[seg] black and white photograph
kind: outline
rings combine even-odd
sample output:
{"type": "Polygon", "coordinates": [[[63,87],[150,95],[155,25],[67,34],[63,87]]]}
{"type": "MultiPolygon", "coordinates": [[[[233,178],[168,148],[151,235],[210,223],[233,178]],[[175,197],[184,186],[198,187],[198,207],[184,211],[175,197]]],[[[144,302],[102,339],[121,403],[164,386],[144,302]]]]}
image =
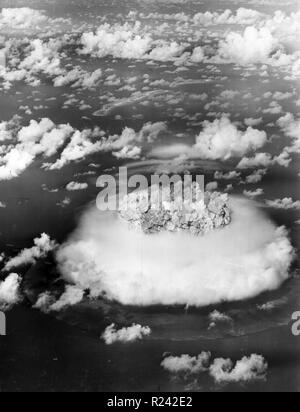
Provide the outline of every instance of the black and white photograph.
{"type": "Polygon", "coordinates": [[[0,392],[96,392],[104,396],[102,406],[142,410],[147,407],[195,407],[198,393],[247,392],[300,392],[300,167],[300,0],[0,0],[0,392]]]}

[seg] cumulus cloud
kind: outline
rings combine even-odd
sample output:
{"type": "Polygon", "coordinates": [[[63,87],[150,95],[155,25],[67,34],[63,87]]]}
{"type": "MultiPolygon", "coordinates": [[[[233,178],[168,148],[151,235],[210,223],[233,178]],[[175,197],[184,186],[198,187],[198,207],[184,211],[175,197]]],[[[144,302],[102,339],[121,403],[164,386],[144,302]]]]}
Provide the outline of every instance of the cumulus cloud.
{"type": "Polygon", "coordinates": [[[232,10],[228,9],[221,13],[208,11],[203,13],[198,13],[194,15],[193,20],[194,24],[199,25],[222,25],[227,24],[234,25],[232,24],[243,25],[249,25],[254,24],[260,20],[264,16],[256,10],[251,9],[247,9],[242,7],[237,10],[235,15],[232,10]]]}
{"type": "Polygon", "coordinates": [[[247,176],[246,179],[246,183],[251,184],[256,184],[262,181],[263,177],[266,175],[267,171],[267,169],[261,169],[254,171],[252,174],[247,176]]]}
{"type": "Polygon", "coordinates": [[[44,24],[48,19],[43,12],[39,10],[35,10],[27,7],[21,8],[3,8],[0,14],[0,28],[5,27],[11,29],[29,29],[33,27],[39,26],[40,24],[44,24]]]}
{"type": "Polygon", "coordinates": [[[225,40],[220,42],[219,50],[218,52],[220,59],[226,62],[230,62],[245,65],[260,63],[266,63],[274,52],[275,52],[279,45],[278,41],[267,28],[258,29],[251,26],[246,28],[243,34],[232,32],[227,35],[225,40]]]}
{"type": "MultiPolygon", "coordinates": [[[[299,75],[299,47],[297,47],[297,40],[299,36],[299,31],[300,13],[298,12],[288,15],[282,11],[276,11],[273,16],[266,16],[262,19],[262,15],[257,16],[256,22],[254,14],[252,23],[250,15],[249,22],[245,24],[248,25],[243,32],[232,31],[226,35],[225,39],[220,41],[218,49],[213,55],[212,61],[219,63],[232,63],[245,66],[256,64],[267,64],[278,68],[280,67],[289,72],[290,78],[297,78],[299,75]]],[[[275,113],[277,108],[270,108],[264,113],[275,113]]],[[[280,106],[277,106],[278,111],[280,106]]]]}
{"type": "Polygon", "coordinates": [[[16,177],[20,174],[34,161],[34,157],[31,153],[23,152],[17,148],[12,148],[8,153],[3,156],[0,160],[2,164],[0,167],[0,180],[9,180],[16,177]]]}
{"type": "Polygon", "coordinates": [[[61,64],[59,52],[62,46],[62,42],[57,39],[51,39],[48,41],[44,41],[40,39],[33,39],[30,43],[26,49],[25,47],[25,58],[21,62],[19,66],[19,70],[24,70],[30,74],[44,73],[44,74],[52,76],[57,76],[61,75],[62,71],[60,64],[61,64]]]}
{"type": "Polygon", "coordinates": [[[248,169],[260,167],[269,167],[272,163],[272,157],[270,154],[266,153],[257,153],[253,158],[249,158],[245,157],[241,160],[237,166],[238,169],[248,169]]]}
{"type": "Polygon", "coordinates": [[[160,62],[172,61],[179,65],[184,65],[188,62],[197,63],[210,61],[209,54],[212,58],[211,62],[222,63],[233,63],[241,65],[250,65],[260,63],[267,63],[278,67],[283,66],[288,67],[292,75],[297,77],[299,73],[299,56],[295,53],[287,54],[293,39],[296,43],[299,21],[299,13],[293,13],[289,16],[280,12],[269,18],[257,11],[240,7],[235,13],[229,9],[221,13],[211,12],[197,13],[193,18],[181,13],[173,15],[156,13],[150,13],[147,17],[144,13],[140,14],[141,21],[148,18],[154,20],[163,19],[164,23],[157,30],[136,20],[138,13],[129,14],[132,24],[102,24],[96,32],[83,33],[81,40],[81,48],[79,52],[101,58],[109,56],[122,59],[145,59],[160,62]],[[191,42],[200,27],[216,25],[221,27],[228,24],[247,26],[242,33],[233,31],[226,34],[224,39],[219,42],[219,47],[215,50],[199,45],[194,46],[191,42]],[[161,36],[163,32],[174,31],[178,35],[177,39],[167,40],[167,36],[161,36]],[[180,27],[180,22],[184,23],[184,27],[180,27]],[[164,38],[157,39],[158,35],[164,38]],[[175,21],[170,24],[171,19],[175,21]]]}
{"type": "Polygon", "coordinates": [[[38,122],[34,120],[31,120],[29,126],[24,127],[19,131],[18,136],[18,141],[22,143],[32,142],[35,143],[38,139],[42,137],[44,133],[48,132],[54,127],[54,123],[49,119],[45,118],[38,122]]]}
{"type": "Polygon", "coordinates": [[[91,32],[83,34],[81,38],[82,49],[80,52],[83,54],[89,54],[101,58],[108,56],[112,56],[116,58],[127,59],[146,59],[164,62],[165,61],[171,61],[178,57],[183,53],[185,46],[174,42],[168,42],[164,40],[160,40],[154,41],[152,36],[142,31],[140,22],[137,22],[132,26],[126,23],[122,26],[105,24],[99,27],[96,33],[91,32]]]}
{"type": "Polygon", "coordinates": [[[85,33],[82,35],[81,42],[83,46],[82,53],[95,55],[98,57],[105,57],[109,55],[120,58],[129,58],[141,59],[150,49],[152,40],[150,36],[141,37],[138,33],[141,25],[138,23],[132,27],[127,24],[123,26],[111,26],[107,24],[100,26],[96,33],[85,33]]]}
{"type": "Polygon", "coordinates": [[[88,188],[88,184],[86,183],[70,182],[66,187],[67,190],[70,191],[77,191],[86,190],[88,188]]]}
{"type": "Polygon", "coordinates": [[[44,293],[40,294],[33,308],[38,309],[45,313],[46,313],[50,312],[49,308],[55,303],[55,297],[49,292],[42,292],[44,293]]]}
{"type": "Polygon", "coordinates": [[[101,147],[101,151],[110,151],[116,158],[121,159],[140,159],[142,151],[144,145],[148,145],[152,143],[159,138],[160,135],[167,130],[166,124],[162,122],[158,122],[156,123],[147,123],[143,126],[141,130],[137,132],[133,129],[126,127],[120,135],[114,135],[103,141],[101,147]]]}
{"type": "Polygon", "coordinates": [[[211,358],[211,352],[203,352],[197,356],[193,357],[187,355],[183,355],[179,357],[170,356],[165,358],[162,362],[161,365],[165,370],[173,374],[193,375],[197,375],[201,373],[209,370],[209,366],[211,358]]]}
{"type": "Polygon", "coordinates": [[[266,205],[272,208],[279,209],[290,210],[294,209],[295,210],[300,210],[300,201],[295,201],[291,198],[282,198],[284,199],[268,200],[266,201],[266,205]]]}
{"type": "Polygon", "coordinates": [[[108,326],[104,332],[102,338],[108,346],[118,342],[123,343],[128,343],[143,339],[145,337],[151,335],[151,329],[148,327],[144,327],[140,325],[134,324],[129,327],[125,327],[121,329],[117,330],[115,324],[111,324],[113,325],[108,326]]]}
{"type": "Polygon", "coordinates": [[[57,299],[49,292],[45,292],[39,295],[38,299],[33,307],[40,310],[45,313],[55,312],[59,312],[68,307],[73,306],[81,302],[84,296],[84,291],[80,288],[76,286],[72,285],[66,285],[64,293],[57,299]]]}
{"type": "Polygon", "coordinates": [[[297,41],[299,37],[300,31],[300,11],[290,13],[289,15],[283,11],[277,10],[272,17],[266,19],[266,21],[262,24],[269,30],[286,46],[294,48],[297,47],[297,41]]]}
{"type": "Polygon", "coordinates": [[[289,153],[288,153],[287,149],[283,149],[285,150],[278,156],[273,157],[268,153],[256,153],[254,157],[250,158],[249,157],[245,157],[241,160],[237,166],[238,169],[248,169],[260,167],[265,168],[275,165],[279,165],[283,167],[288,167],[292,160],[289,153]]]}
{"type": "Polygon", "coordinates": [[[21,128],[17,133],[11,130],[7,136],[11,141],[15,138],[14,134],[16,134],[16,144],[13,146],[9,144],[2,147],[2,152],[0,156],[0,180],[9,180],[18,176],[29,166],[30,166],[37,156],[42,155],[49,157],[55,154],[60,147],[64,145],[65,141],[69,138],[74,129],[69,125],[61,125],[56,128],[54,124],[50,119],[44,118],[39,122],[32,120],[29,125],[21,128]]]}
{"type": "Polygon", "coordinates": [[[242,383],[247,383],[266,379],[268,369],[268,365],[263,356],[254,354],[248,357],[244,357],[235,363],[230,359],[225,359],[219,358],[212,361],[210,352],[202,352],[200,355],[196,356],[183,355],[178,357],[171,356],[167,357],[162,361],[161,366],[167,371],[173,375],[183,378],[186,380],[190,379],[194,381],[198,379],[201,374],[208,372],[217,384],[242,383]]]}
{"type": "Polygon", "coordinates": [[[286,304],[288,300],[286,297],[284,297],[279,299],[267,302],[267,303],[260,305],[257,306],[258,310],[262,311],[266,311],[269,312],[274,310],[280,308],[286,304]]]}
{"type": "Polygon", "coordinates": [[[63,64],[66,55],[63,50],[63,47],[73,45],[75,41],[67,37],[58,37],[47,40],[41,38],[16,40],[16,39],[6,43],[6,47],[3,50],[5,62],[0,68],[0,75],[5,81],[5,88],[10,89],[12,82],[24,81],[31,86],[36,86],[40,85],[42,80],[41,75],[46,76],[52,80],[54,87],[61,87],[70,85],[73,88],[92,89],[98,86],[102,78],[102,70],[99,68],[92,72],[88,72],[78,66],[76,66],[69,70],[69,66],[63,64]]]}
{"type": "Polygon", "coordinates": [[[241,173],[237,172],[238,171],[233,171],[226,173],[221,172],[217,171],[218,172],[215,172],[214,178],[218,180],[230,180],[239,179],[241,177],[241,173]]]}
{"type": "Polygon", "coordinates": [[[203,124],[203,129],[197,138],[194,148],[203,159],[222,160],[227,160],[233,157],[240,157],[251,151],[254,151],[264,146],[267,141],[267,137],[266,132],[248,127],[246,131],[240,131],[236,125],[232,123],[228,117],[225,116],[212,122],[206,121],[203,124]]]}
{"type": "Polygon", "coordinates": [[[277,122],[278,126],[282,129],[286,136],[287,136],[294,140],[292,141],[292,145],[287,147],[286,151],[293,153],[300,153],[300,119],[296,119],[294,115],[290,113],[287,113],[286,115],[280,118],[277,122]]]}
{"type": "Polygon", "coordinates": [[[52,311],[57,312],[69,306],[72,306],[82,301],[82,300],[84,296],[84,291],[80,288],[75,286],[69,285],[67,285],[65,291],[61,296],[59,300],[58,300],[49,307],[49,311],[52,311]]]}
{"type": "MultiPolygon", "coordinates": [[[[172,61],[175,57],[180,57],[184,51],[186,45],[182,45],[175,42],[168,43],[164,42],[159,42],[147,56],[149,59],[162,62],[172,61]]],[[[200,54],[198,49],[197,52],[193,55],[195,59],[199,58],[200,54]]]]}
{"type": "Polygon", "coordinates": [[[80,68],[75,68],[70,71],[66,73],[62,74],[54,79],[54,87],[61,87],[66,86],[71,84],[73,88],[74,87],[81,87],[85,89],[91,89],[99,85],[99,82],[102,77],[102,70],[98,69],[91,73],[87,73],[80,68]]]}
{"type": "Polygon", "coordinates": [[[71,162],[83,159],[87,156],[100,150],[101,145],[100,142],[93,142],[89,139],[94,135],[91,130],[75,131],[68,125],[61,125],[58,129],[54,130],[50,133],[44,135],[40,143],[40,150],[38,150],[39,146],[34,146],[33,149],[36,154],[44,153],[46,157],[52,155],[57,152],[57,149],[63,145],[72,132],[74,132],[68,144],[63,151],[60,158],[54,164],[48,165],[50,170],[58,169],[71,162]]]}
{"type": "Polygon", "coordinates": [[[253,191],[249,191],[245,190],[244,193],[245,196],[251,199],[255,199],[257,197],[264,195],[264,190],[260,188],[257,189],[253,191]]]}
{"type": "Polygon", "coordinates": [[[90,155],[99,152],[111,152],[116,158],[131,159],[138,159],[141,155],[144,146],[148,145],[157,139],[162,133],[166,131],[166,124],[162,122],[152,123],[147,123],[137,132],[133,129],[126,127],[120,135],[114,135],[106,137],[104,132],[97,127],[92,130],[86,129],[81,131],[74,129],[68,124],[63,124],[56,126],[49,118],[44,118],[39,121],[31,120],[28,126],[21,127],[15,124],[12,128],[8,122],[2,122],[0,126],[0,138],[5,144],[1,147],[0,160],[0,180],[9,180],[17,177],[33,163],[38,156],[42,156],[45,158],[53,157],[63,147],[60,156],[53,163],[45,162],[42,166],[49,170],[58,170],[72,162],[78,162],[90,155]],[[15,143],[13,146],[11,142],[15,143]]]}
{"type": "MultiPolygon", "coordinates": [[[[150,25],[145,25],[134,19],[131,24],[103,24],[95,31],[81,33],[80,39],[68,35],[47,40],[41,39],[29,39],[15,40],[7,44],[6,51],[11,51],[6,55],[12,55],[5,70],[0,70],[0,75],[6,80],[5,87],[10,88],[10,82],[23,80],[32,85],[38,85],[42,80],[38,75],[43,74],[53,79],[55,86],[64,86],[68,85],[90,89],[98,85],[103,74],[99,68],[90,74],[79,67],[75,67],[70,70],[62,65],[66,55],[63,46],[79,47],[78,53],[103,58],[109,56],[122,59],[141,59],[162,62],[170,61],[180,66],[192,62],[196,64],[209,60],[208,55],[212,55],[215,62],[244,64],[263,63],[268,63],[278,66],[284,66],[289,69],[291,75],[296,77],[300,74],[299,65],[299,55],[295,52],[287,55],[293,39],[296,44],[299,22],[299,13],[293,13],[289,16],[281,12],[275,13],[274,17],[268,18],[258,11],[244,8],[240,8],[235,12],[226,9],[223,13],[212,12],[199,13],[193,17],[180,13],[173,16],[175,22],[181,20],[185,23],[183,27],[171,24],[172,15],[152,13],[148,18],[164,18],[165,22],[157,28],[150,25]],[[221,27],[226,24],[235,25],[249,25],[244,32],[230,32],[220,43],[220,47],[214,50],[209,47],[195,44],[193,39],[198,39],[199,26],[217,25],[221,27]],[[174,36],[167,35],[172,31],[174,36]],[[19,52],[15,56],[16,48],[19,52]]],[[[48,20],[53,24],[53,20],[48,18],[40,11],[24,8],[22,9],[4,9],[3,13],[7,15],[7,20],[14,24],[26,27],[36,27],[36,22],[45,27],[48,20]],[[36,21],[34,26],[30,21],[36,21]]],[[[211,40],[213,34],[209,32],[207,38],[211,40]]],[[[146,18],[142,12],[142,19],[146,18]]]]}
{"type": "Polygon", "coordinates": [[[34,247],[27,249],[25,249],[19,253],[16,257],[12,258],[6,263],[5,268],[6,271],[10,271],[13,267],[14,268],[35,263],[38,259],[46,257],[48,253],[49,253],[55,249],[57,245],[56,242],[51,240],[47,234],[43,233],[39,238],[34,239],[34,247]]]}
{"type": "Polygon", "coordinates": [[[200,63],[204,61],[205,57],[205,53],[204,49],[200,46],[199,46],[194,49],[190,59],[193,63],[200,63]]]}
{"type": "Polygon", "coordinates": [[[263,213],[251,201],[232,197],[233,222],[223,230],[216,230],[202,237],[195,237],[187,234],[162,232],[155,235],[148,235],[132,229],[113,214],[101,213],[93,208],[84,215],[79,227],[66,244],[62,245],[57,254],[58,266],[65,280],[75,284],[84,289],[89,289],[91,296],[104,296],[110,300],[114,300],[126,305],[137,305],[146,306],[159,304],[168,305],[178,305],[204,306],[217,303],[251,298],[263,292],[277,289],[289,276],[289,270],[294,257],[294,251],[285,228],[278,228],[267,219],[263,213]]]}
{"type": "Polygon", "coordinates": [[[9,129],[9,122],[3,121],[0,124],[0,141],[3,142],[4,142],[11,139],[11,133],[9,129]]]}
{"type": "Polygon", "coordinates": [[[4,279],[6,280],[0,281],[0,309],[3,310],[9,309],[12,306],[18,303],[21,299],[20,294],[19,288],[20,288],[21,279],[19,275],[14,273],[11,274],[4,279]]]}
{"type": "Polygon", "coordinates": [[[244,121],[245,125],[248,126],[253,127],[258,126],[263,122],[263,118],[262,117],[260,118],[246,118],[244,121]]]}
{"type": "Polygon", "coordinates": [[[233,321],[231,317],[225,314],[220,312],[217,310],[216,310],[211,313],[210,312],[209,319],[210,323],[209,325],[209,329],[212,329],[216,327],[218,323],[230,323],[233,321]]]}
{"type": "Polygon", "coordinates": [[[122,149],[125,147],[131,147],[138,144],[147,143],[152,143],[158,138],[160,134],[166,131],[166,124],[163,122],[158,122],[156,123],[146,123],[139,132],[135,132],[133,129],[126,127],[123,131],[121,135],[110,136],[108,140],[104,142],[103,147],[110,150],[115,150],[122,149]]]}
{"type": "Polygon", "coordinates": [[[115,157],[120,158],[138,158],[141,153],[141,148],[144,144],[153,142],[166,128],[165,123],[159,122],[154,124],[150,123],[145,124],[139,132],[137,132],[133,129],[126,127],[120,135],[115,135],[105,138],[103,133],[98,130],[92,131],[90,130],[76,131],[68,144],[63,150],[59,159],[54,164],[45,164],[45,167],[50,170],[55,170],[60,169],[72,162],[81,160],[94,153],[101,152],[112,152],[115,157]],[[96,137],[101,137],[100,140],[92,141],[96,137]]]}
{"type": "Polygon", "coordinates": [[[133,147],[129,147],[127,146],[122,149],[116,152],[113,152],[113,154],[116,158],[121,159],[139,159],[142,151],[140,147],[135,146],[133,147]]]}
{"type": "Polygon", "coordinates": [[[231,359],[215,359],[213,363],[210,367],[210,374],[214,379],[216,383],[229,383],[248,382],[265,379],[268,369],[268,365],[263,357],[259,355],[254,354],[249,357],[244,357],[234,365],[231,359]]]}
{"type": "MultiPolygon", "coordinates": [[[[200,63],[206,59],[206,51],[201,45],[197,46],[191,51],[187,51],[192,45],[186,42],[168,41],[164,39],[154,39],[153,33],[147,33],[148,26],[143,27],[140,21],[136,21],[133,25],[127,23],[123,25],[117,24],[113,25],[105,24],[100,26],[96,32],[82,33],[80,54],[86,54],[101,58],[109,56],[122,59],[145,59],[161,62],[172,61],[182,64],[187,62],[200,63]]],[[[216,62],[231,63],[236,63],[244,65],[267,62],[274,52],[279,51],[279,42],[267,27],[257,28],[253,26],[248,26],[243,33],[231,32],[221,42],[214,58],[216,62]]],[[[235,15],[228,9],[222,14],[206,12],[195,15],[193,20],[194,26],[201,25],[236,24],[253,24],[259,20],[262,15],[254,10],[240,8],[235,15]]]]}
{"type": "Polygon", "coordinates": [[[256,23],[265,16],[256,10],[241,7],[235,12],[229,9],[227,9],[221,12],[211,12],[209,11],[197,13],[191,16],[183,12],[179,13],[163,13],[153,12],[148,14],[135,12],[131,11],[128,15],[128,19],[135,19],[137,18],[145,20],[151,19],[156,21],[160,20],[180,22],[194,24],[198,28],[202,26],[219,25],[223,25],[227,24],[232,25],[236,24],[239,25],[247,25],[256,23]]]}

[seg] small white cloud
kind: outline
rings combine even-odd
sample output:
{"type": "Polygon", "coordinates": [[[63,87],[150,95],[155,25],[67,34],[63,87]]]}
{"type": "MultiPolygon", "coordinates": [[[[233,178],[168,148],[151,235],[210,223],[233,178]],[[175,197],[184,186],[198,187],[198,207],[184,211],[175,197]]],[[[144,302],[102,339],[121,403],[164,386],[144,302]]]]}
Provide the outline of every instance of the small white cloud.
{"type": "Polygon", "coordinates": [[[228,9],[221,13],[207,11],[203,13],[201,12],[194,15],[193,20],[194,24],[199,25],[203,25],[207,26],[212,25],[222,25],[226,24],[233,25],[247,25],[254,24],[260,20],[264,15],[256,10],[241,7],[237,10],[235,14],[230,10],[228,9]]]}
{"type": "Polygon", "coordinates": [[[112,153],[116,158],[121,159],[139,159],[142,151],[140,147],[134,146],[135,147],[125,146],[121,150],[112,153]]]}
{"type": "MultiPolygon", "coordinates": [[[[49,306],[48,311],[58,312],[66,308],[67,307],[76,305],[76,304],[81,302],[84,296],[84,292],[82,288],[76,287],[78,286],[67,285],[65,289],[65,291],[58,300],[49,306]]],[[[47,302],[47,296],[40,296],[40,302],[37,302],[40,306],[46,302],[47,302]]]]}
{"type": "Polygon", "coordinates": [[[210,374],[214,379],[216,383],[231,383],[248,382],[265,379],[267,374],[268,366],[264,358],[261,356],[254,354],[249,357],[244,357],[234,365],[231,359],[215,359],[213,363],[210,367],[210,374]]]}
{"type": "Polygon", "coordinates": [[[262,181],[263,177],[266,175],[267,171],[267,169],[260,169],[256,171],[254,171],[250,176],[249,174],[246,178],[246,183],[251,184],[256,184],[262,181]]]}
{"type": "Polygon", "coordinates": [[[81,87],[85,89],[91,89],[99,85],[99,83],[102,77],[102,70],[98,69],[91,73],[87,73],[80,68],[76,68],[66,73],[64,73],[54,79],[54,87],[61,87],[66,86],[71,84],[73,88],[74,87],[81,87]]]}
{"type": "Polygon", "coordinates": [[[260,196],[264,195],[264,190],[260,188],[257,189],[253,191],[248,191],[246,190],[243,192],[245,196],[251,199],[254,199],[260,196]]]}
{"type": "Polygon", "coordinates": [[[5,280],[0,282],[0,309],[3,310],[9,309],[12,306],[16,304],[20,301],[20,293],[19,289],[21,281],[20,275],[13,273],[8,276],[7,276],[5,280]]]}
{"type": "Polygon", "coordinates": [[[220,172],[219,171],[215,172],[214,178],[217,180],[230,180],[239,179],[241,177],[241,173],[236,171],[232,171],[227,173],[220,172]]]}
{"type": "Polygon", "coordinates": [[[50,312],[49,308],[55,303],[55,299],[54,296],[52,296],[50,292],[45,292],[41,294],[40,294],[33,308],[38,309],[45,313],[46,313],[50,312]]]}
{"type": "Polygon", "coordinates": [[[211,329],[217,326],[218,323],[229,323],[233,322],[233,319],[229,316],[216,310],[209,314],[209,320],[210,322],[209,329],[211,329]]]}
{"type": "Polygon", "coordinates": [[[56,204],[58,207],[65,208],[71,204],[71,199],[69,197],[65,197],[61,202],[59,202],[56,204]]]}
{"type": "Polygon", "coordinates": [[[273,164],[273,160],[271,155],[267,153],[256,153],[255,156],[251,158],[245,157],[241,160],[237,166],[238,169],[248,169],[260,167],[264,167],[266,168],[273,164]]]}
{"type": "Polygon", "coordinates": [[[292,144],[292,145],[286,148],[286,151],[293,153],[300,153],[300,119],[295,119],[295,116],[290,113],[287,113],[286,115],[282,117],[277,121],[277,125],[282,129],[286,136],[287,136],[293,139],[292,144]]]}
{"type": "Polygon", "coordinates": [[[300,210],[300,201],[295,201],[291,198],[282,198],[284,199],[268,200],[266,201],[266,205],[269,207],[277,209],[290,210],[300,210]]]}
{"type": "Polygon", "coordinates": [[[281,307],[287,303],[287,298],[283,298],[272,301],[270,301],[264,304],[260,305],[257,306],[258,310],[270,312],[268,311],[272,311],[281,307]]]}
{"type": "Polygon", "coordinates": [[[277,156],[273,157],[268,153],[259,153],[255,154],[255,156],[251,158],[245,157],[241,160],[237,166],[238,169],[249,169],[259,167],[267,168],[271,166],[278,165],[284,167],[288,167],[292,160],[289,153],[288,153],[286,148],[282,153],[277,156]]]}
{"type": "Polygon", "coordinates": [[[199,46],[194,49],[190,59],[194,63],[201,63],[205,58],[205,52],[203,48],[199,46]]]}
{"type": "Polygon", "coordinates": [[[119,342],[122,343],[127,343],[132,342],[143,339],[145,337],[151,335],[151,329],[148,327],[142,327],[144,326],[134,324],[130,327],[124,328],[117,330],[115,324],[111,324],[113,325],[108,326],[102,336],[102,338],[108,346],[109,345],[119,342]]]}
{"type": "Polygon", "coordinates": [[[165,370],[173,374],[193,375],[197,375],[201,373],[209,370],[209,366],[211,358],[211,352],[203,352],[197,356],[193,357],[187,355],[183,355],[179,357],[170,356],[165,358],[162,362],[161,365],[165,370]]]}
{"type": "Polygon", "coordinates": [[[263,120],[262,116],[261,118],[248,118],[244,120],[245,125],[251,127],[259,126],[263,121],[263,120]]]}
{"type": "Polygon", "coordinates": [[[77,191],[86,190],[88,188],[88,184],[86,183],[71,182],[66,186],[66,190],[71,191],[77,191]]]}
{"type": "MultiPolygon", "coordinates": [[[[180,57],[184,51],[185,48],[186,47],[175,42],[169,43],[168,43],[164,41],[156,45],[155,46],[151,52],[146,57],[152,60],[163,62],[171,61],[178,57],[180,57]]],[[[199,52],[199,50],[194,57],[195,58],[200,57],[199,52]]]]}
{"type": "Polygon", "coordinates": [[[215,383],[221,384],[238,383],[247,383],[258,380],[263,380],[267,377],[268,365],[262,356],[254,354],[249,357],[246,356],[234,364],[232,360],[219,358],[212,361],[210,352],[202,352],[200,355],[196,356],[183,355],[178,357],[171,356],[167,357],[162,361],[161,366],[171,374],[184,379],[185,381],[190,380],[197,383],[197,379],[203,374],[207,372],[214,379],[215,383]]]}
{"type": "Polygon", "coordinates": [[[34,245],[32,248],[26,249],[20,252],[20,254],[13,258],[12,258],[6,263],[5,268],[6,271],[10,271],[13,268],[19,267],[25,265],[32,264],[36,262],[36,260],[46,257],[48,253],[49,253],[55,249],[57,245],[56,242],[51,240],[47,234],[43,233],[39,238],[34,239],[34,245]]]}
{"type": "Polygon", "coordinates": [[[38,309],[45,313],[56,312],[60,312],[68,307],[73,306],[81,302],[84,296],[84,293],[83,289],[76,286],[70,285],[66,285],[64,293],[57,299],[48,291],[44,292],[39,295],[37,300],[33,308],[38,309]]]}

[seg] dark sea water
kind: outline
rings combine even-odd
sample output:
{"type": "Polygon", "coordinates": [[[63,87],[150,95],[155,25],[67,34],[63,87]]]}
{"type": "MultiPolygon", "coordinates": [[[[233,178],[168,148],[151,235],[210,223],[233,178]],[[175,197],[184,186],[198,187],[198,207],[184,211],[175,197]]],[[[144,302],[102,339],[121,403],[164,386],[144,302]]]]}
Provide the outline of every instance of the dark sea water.
{"type": "MultiPolygon", "coordinates": [[[[195,325],[199,322],[194,318],[191,332],[186,326],[184,333],[180,327],[179,338],[159,337],[159,330],[161,326],[155,327],[153,336],[145,341],[128,345],[107,346],[100,341],[98,334],[76,324],[76,319],[68,322],[57,320],[25,308],[16,308],[8,315],[9,329],[9,336],[0,342],[1,354],[1,391],[176,391],[186,390],[209,391],[299,391],[299,339],[292,337],[289,326],[273,327],[263,332],[254,333],[240,337],[207,338],[190,336],[195,333],[195,325]],[[249,353],[264,353],[269,363],[268,381],[244,385],[228,385],[218,387],[204,375],[196,382],[173,380],[159,366],[164,352],[197,354],[203,350],[210,350],[215,357],[229,357],[237,360],[249,353]]],[[[170,314],[159,313],[155,317],[162,323],[169,321],[170,314]]],[[[100,331],[102,323],[95,320],[94,327],[100,331]]],[[[184,315],[176,315],[173,320],[177,320],[184,315]]],[[[192,323],[186,315],[187,323],[192,323]]],[[[88,319],[91,324],[92,315],[88,319]]],[[[165,332],[169,329],[164,327],[165,332]]]]}

